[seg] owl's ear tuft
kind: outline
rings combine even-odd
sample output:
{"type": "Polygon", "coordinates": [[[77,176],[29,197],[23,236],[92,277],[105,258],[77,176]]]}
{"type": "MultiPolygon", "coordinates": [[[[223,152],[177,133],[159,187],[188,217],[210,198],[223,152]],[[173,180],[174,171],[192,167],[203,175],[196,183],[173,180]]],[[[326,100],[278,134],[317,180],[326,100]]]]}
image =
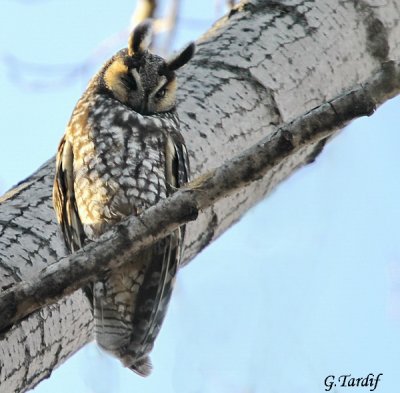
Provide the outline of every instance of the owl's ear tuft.
{"type": "Polygon", "coordinates": [[[130,36],[128,44],[128,54],[131,56],[135,54],[139,54],[145,52],[148,48],[151,42],[152,36],[152,21],[148,19],[136,26],[130,36]]]}
{"type": "Polygon", "coordinates": [[[188,45],[180,52],[176,55],[167,61],[166,63],[169,70],[174,71],[180,68],[188,62],[193,56],[195,52],[195,45],[193,42],[188,45]]]}

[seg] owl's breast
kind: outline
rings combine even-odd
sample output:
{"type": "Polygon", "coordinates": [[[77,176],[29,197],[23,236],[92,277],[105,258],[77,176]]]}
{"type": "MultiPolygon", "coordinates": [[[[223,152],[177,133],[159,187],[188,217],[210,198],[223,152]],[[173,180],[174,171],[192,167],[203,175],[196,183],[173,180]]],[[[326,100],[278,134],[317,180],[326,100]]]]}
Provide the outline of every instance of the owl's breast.
{"type": "Polygon", "coordinates": [[[75,135],[74,152],[74,183],[75,195],[80,218],[89,238],[96,238],[107,229],[108,225],[114,223],[131,214],[137,214],[167,196],[165,153],[165,134],[156,127],[149,127],[138,119],[134,121],[128,116],[120,115],[117,121],[113,121],[103,113],[103,117],[95,122],[86,124],[90,132],[75,135]]]}

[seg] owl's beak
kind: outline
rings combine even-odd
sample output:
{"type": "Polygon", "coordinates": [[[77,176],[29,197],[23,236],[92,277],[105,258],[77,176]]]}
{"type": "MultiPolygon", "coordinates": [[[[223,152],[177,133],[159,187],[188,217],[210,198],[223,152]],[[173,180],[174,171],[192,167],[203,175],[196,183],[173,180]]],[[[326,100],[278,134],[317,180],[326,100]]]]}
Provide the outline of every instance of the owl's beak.
{"type": "Polygon", "coordinates": [[[146,94],[143,101],[142,100],[141,107],[141,112],[143,115],[147,115],[149,113],[148,108],[148,104],[149,96],[150,95],[146,94]]]}

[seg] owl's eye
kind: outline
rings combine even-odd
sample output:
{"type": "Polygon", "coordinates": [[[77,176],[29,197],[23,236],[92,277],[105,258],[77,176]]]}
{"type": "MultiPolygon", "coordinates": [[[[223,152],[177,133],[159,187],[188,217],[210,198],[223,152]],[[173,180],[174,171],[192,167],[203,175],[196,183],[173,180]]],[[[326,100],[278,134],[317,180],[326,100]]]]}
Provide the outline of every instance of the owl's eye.
{"type": "Polygon", "coordinates": [[[164,87],[162,88],[157,92],[155,96],[157,99],[161,99],[164,98],[167,89],[164,87]]]}
{"type": "Polygon", "coordinates": [[[124,85],[129,89],[131,90],[135,90],[137,89],[137,85],[135,80],[133,76],[129,75],[123,75],[122,77],[121,75],[121,80],[124,85]]]}

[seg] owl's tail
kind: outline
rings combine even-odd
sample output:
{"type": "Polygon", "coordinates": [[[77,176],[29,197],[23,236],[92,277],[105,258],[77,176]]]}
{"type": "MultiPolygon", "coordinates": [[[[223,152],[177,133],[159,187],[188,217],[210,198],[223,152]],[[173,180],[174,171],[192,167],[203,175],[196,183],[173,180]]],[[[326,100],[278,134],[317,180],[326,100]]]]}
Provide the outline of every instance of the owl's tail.
{"type": "Polygon", "coordinates": [[[157,336],[167,311],[175,280],[179,265],[180,258],[181,238],[181,231],[179,229],[172,234],[159,242],[154,249],[152,257],[152,261],[147,272],[141,291],[141,295],[143,295],[143,302],[139,301],[137,309],[136,317],[146,323],[146,328],[143,332],[140,343],[143,348],[152,347],[155,339],[157,336]]]}
{"type": "Polygon", "coordinates": [[[152,369],[152,366],[151,361],[149,356],[145,356],[145,357],[139,359],[133,364],[128,368],[130,369],[139,375],[143,377],[147,377],[151,373],[152,369]]]}

